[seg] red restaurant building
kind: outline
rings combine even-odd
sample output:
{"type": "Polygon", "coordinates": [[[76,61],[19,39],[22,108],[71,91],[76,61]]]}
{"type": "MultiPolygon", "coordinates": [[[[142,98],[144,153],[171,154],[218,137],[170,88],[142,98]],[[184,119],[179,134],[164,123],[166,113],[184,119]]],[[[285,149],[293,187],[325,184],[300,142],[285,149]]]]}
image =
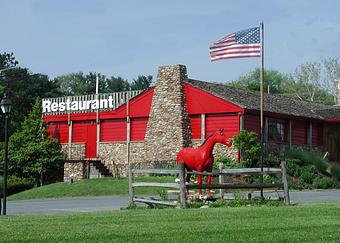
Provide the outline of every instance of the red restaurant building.
{"type": "MultiPolygon", "coordinates": [[[[148,90],[86,96],[56,98],[43,100],[43,118],[48,124],[49,135],[58,139],[67,158],[64,169],[64,177],[67,181],[71,175],[77,179],[84,178],[86,173],[86,161],[92,160],[99,173],[103,173],[103,167],[110,173],[126,173],[128,146],[132,165],[138,166],[147,165],[151,166],[156,161],[174,161],[176,154],[182,147],[191,146],[197,146],[211,133],[223,128],[228,137],[232,138],[242,130],[260,132],[260,94],[256,92],[215,83],[194,80],[187,77],[186,67],[181,65],[159,67],[156,85],[148,90]]],[[[340,161],[340,107],[319,104],[291,99],[282,95],[272,94],[266,94],[264,98],[265,139],[269,152],[281,154],[294,147],[317,150],[329,153],[329,160],[340,161]]],[[[223,146],[215,146],[214,152],[216,156],[230,156],[238,159],[238,151],[233,148],[227,148],[223,146]]]]}

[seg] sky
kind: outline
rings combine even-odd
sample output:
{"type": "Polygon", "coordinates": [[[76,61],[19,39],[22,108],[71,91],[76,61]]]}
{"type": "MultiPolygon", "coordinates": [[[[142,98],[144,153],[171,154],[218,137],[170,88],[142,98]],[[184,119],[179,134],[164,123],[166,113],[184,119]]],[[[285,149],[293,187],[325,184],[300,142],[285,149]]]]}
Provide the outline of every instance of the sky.
{"type": "Polygon", "coordinates": [[[156,0],[133,1],[125,0],[0,0],[1,25],[0,38],[0,52],[13,52],[20,66],[29,68],[32,72],[47,74],[50,78],[74,72],[98,72],[107,76],[120,76],[131,81],[139,75],[152,75],[156,77],[159,65],[186,64],[189,78],[217,82],[230,82],[260,66],[260,58],[232,59],[210,62],[209,44],[233,32],[257,26],[263,20],[265,29],[264,36],[265,68],[274,69],[286,73],[293,72],[296,67],[303,63],[317,61],[330,57],[338,57],[340,52],[340,0],[274,0],[238,1],[170,0],[166,1],[156,0]]]}

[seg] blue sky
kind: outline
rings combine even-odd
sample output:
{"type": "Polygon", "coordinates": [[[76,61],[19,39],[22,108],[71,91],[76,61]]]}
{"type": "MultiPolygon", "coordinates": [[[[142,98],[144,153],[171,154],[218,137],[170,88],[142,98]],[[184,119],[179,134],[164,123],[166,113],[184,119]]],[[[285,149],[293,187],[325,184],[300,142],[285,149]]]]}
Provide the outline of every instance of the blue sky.
{"type": "Polygon", "coordinates": [[[340,1],[332,0],[267,1],[263,0],[249,1],[209,1],[191,0],[151,1],[81,0],[0,0],[2,25],[0,35],[0,52],[13,52],[21,66],[27,67],[34,72],[44,73],[52,77],[73,72],[98,72],[110,76],[121,76],[130,80],[140,75],[156,75],[158,66],[172,64],[183,64],[187,66],[189,77],[209,81],[226,82],[234,80],[241,75],[259,66],[260,62],[259,58],[225,60],[211,63],[208,48],[211,43],[232,32],[256,26],[263,20],[265,27],[265,67],[285,72],[292,72],[300,64],[310,61],[319,61],[324,58],[340,56],[340,1]]]}

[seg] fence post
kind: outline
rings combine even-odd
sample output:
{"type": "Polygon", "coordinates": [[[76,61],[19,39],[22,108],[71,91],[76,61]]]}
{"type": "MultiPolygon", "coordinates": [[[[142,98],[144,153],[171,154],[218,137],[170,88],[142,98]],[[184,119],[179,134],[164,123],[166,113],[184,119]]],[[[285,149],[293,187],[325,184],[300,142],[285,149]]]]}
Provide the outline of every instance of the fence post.
{"type": "Polygon", "coordinates": [[[180,179],[180,200],[181,208],[186,208],[186,197],[185,192],[186,188],[185,181],[185,169],[184,164],[180,164],[180,175],[179,173],[180,179]]]}
{"type": "Polygon", "coordinates": [[[281,162],[281,167],[282,179],[284,190],[284,200],[287,205],[291,204],[290,203],[289,191],[288,184],[287,175],[286,162],[284,161],[281,162]]]}
{"type": "MultiPolygon", "coordinates": [[[[219,175],[219,183],[222,184],[224,183],[224,175],[220,174],[219,175]]],[[[220,189],[219,194],[220,192],[220,199],[224,199],[224,189],[220,189]]],[[[222,173],[224,166],[222,162],[221,162],[219,166],[219,172],[222,173]]]]}
{"type": "Polygon", "coordinates": [[[129,207],[134,207],[135,205],[134,200],[135,192],[134,194],[134,189],[132,185],[132,184],[134,181],[134,176],[132,172],[132,167],[131,163],[129,163],[128,168],[129,184],[129,203],[128,201],[129,207]]]}

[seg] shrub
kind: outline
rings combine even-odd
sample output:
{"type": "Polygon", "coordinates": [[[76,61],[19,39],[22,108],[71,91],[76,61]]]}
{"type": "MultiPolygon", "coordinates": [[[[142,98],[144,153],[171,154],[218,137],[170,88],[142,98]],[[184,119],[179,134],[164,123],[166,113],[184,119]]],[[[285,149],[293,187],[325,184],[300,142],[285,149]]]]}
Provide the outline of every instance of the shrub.
{"type": "Polygon", "coordinates": [[[302,181],[308,184],[312,184],[313,182],[319,175],[318,171],[314,165],[310,165],[312,166],[308,166],[304,167],[301,173],[300,178],[302,181]]]}
{"type": "Polygon", "coordinates": [[[333,177],[334,176],[340,183],[340,167],[336,166],[337,165],[332,165],[330,169],[330,171],[333,177]]]}
{"type": "Polygon", "coordinates": [[[261,150],[261,148],[258,142],[257,134],[254,132],[245,131],[241,131],[239,134],[233,137],[233,145],[238,149],[240,149],[245,158],[253,160],[258,158],[260,154],[261,150]]]}
{"type": "Polygon", "coordinates": [[[339,184],[338,184],[331,178],[323,176],[324,177],[320,176],[316,178],[313,183],[313,187],[317,189],[326,189],[335,188],[339,188],[339,184]]]}
{"type": "MultiPolygon", "coordinates": [[[[21,178],[13,176],[12,176],[8,178],[8,181],[7,196],[14,194],[30,189],[34,187],[35,183],[33,180],[25,178],[21,178]]],[[[2,193],[2,177],[1,179],[1,182],[0,189],[2,193]]]]}
{"type": "Polygon", "coordinates": [[[295,150],[291,151],[287,154],[288,158],[298,159],[297,160],[296,162],[299,162],[299,165],[303,166],[304,165],[315,165],[316,167],[321,173],[326,174],[327,172],[328,164],[321,156],[321,155],[314,152],[311,152],[299,150],[295,150]]]}

